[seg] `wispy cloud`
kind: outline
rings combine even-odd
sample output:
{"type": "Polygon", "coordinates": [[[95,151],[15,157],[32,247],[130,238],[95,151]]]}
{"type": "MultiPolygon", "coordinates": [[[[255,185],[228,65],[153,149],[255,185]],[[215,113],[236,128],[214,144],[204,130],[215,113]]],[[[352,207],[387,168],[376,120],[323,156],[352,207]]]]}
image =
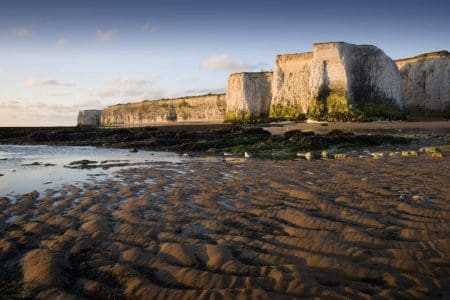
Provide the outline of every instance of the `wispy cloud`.
{"type": "Polygon", "coordinates": [[[145,22],[141,27],[141,31],[144,32],[151,32],[155,30],[155,27],[149,22],[145,22]]]}
{"type": "Polygon", "coordinates": [[[203,89],[192,89],[184,91],[181,96],[202,95],[211,93],[214,94],[225,93],[225,88],[205,88],[203,89]]]}
{"type": "Polygon", "coordinates": [[[33,87],[40,86],[52,86],[67,87],[71,87],[75,85],[72,83],[65,83],[55,80],[52,79],[48,80],[43,80],[29,79],[24,82],[24,84],[27,86],[33,87]]]}
{"type": "Polygon", "coordinates": [[[233,59],[229,54],[225,53],[217,56],[213,56],[201,61],[200,65],[203,69],[217,71],[228,71],[232,72],[243,71],[250,70],[248,71],[259,69],[266,65],[262,63],[252,64],[248,63],[245,61],[241,61],[233,59]]]}
{"type": "Polygon", "coordinates": [[[99,29],[96,33],[96,38],[98,42],[102,43],[106,43],[110,42],[115,39],[118,33],[117,30],[113,30],[103,31],[99,29]]]}
{"type": "Polygon", "coordinates": [[[156,78],[156,75],[152,75],[145,79],[132,79],[127,77],[115,78],[107,79],[106,82],[110,85],[117,87],[134,88],[140,88],[153,84],[156,78]]]}
{"type": "Polygon", "coordinates": [[[24,126],[35,125],[39,126],[56,125],[73,125],[75,124],[78,111],[85,109],[99,109],[103,107],[101,102],[98,100],[90,100],[82,101],[76,104],[70,105],[50,104],[46,102],[38,100],[28,101],[8,100],[0,101],[0,126],[24,126]]]}
{"type": "Polygon", "coordinates": [[[16,27],[11,30],[12,35],[14,35],[16,37],[22,38],[26,38],[30,36],[31,34],[31,30],[25,27],[16,27]]]}
{"type": "Polygon", "coordinates": [[[105,88],[95,91],[90,94],[93,96],[97,96],[103,99],[107,99],[112,100],[116,102],[121,100],[132,101],[136,101],[153,99],[157,99],[162,97],[165,95],[164,90],[156,87],[141,89],[129,89],[105,88]]]}
{"type": "Polygon", "coordinates": [[[57,40],[56,45],[57,47],[62,48],[66,47],[68,43],[68,40],[65,38],[61,38],[57,40]]]}

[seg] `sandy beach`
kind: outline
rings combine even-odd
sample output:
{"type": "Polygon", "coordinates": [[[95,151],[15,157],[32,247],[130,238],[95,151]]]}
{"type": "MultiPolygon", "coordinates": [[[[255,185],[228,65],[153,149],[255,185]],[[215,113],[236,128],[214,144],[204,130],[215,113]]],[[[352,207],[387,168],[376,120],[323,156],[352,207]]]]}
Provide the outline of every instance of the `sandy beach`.
{"type": "Polygon", "coordinates": [[[32,193],[16,198],[0,198],[0,294],[11,297],[114,299],[213,299],[234,298],[283,299],[302,298],[369,299],[374,297],[391,299],[408,298],[450,298],[450,203],[450,156],[437,160],[424,152],[416,157],[385,157],[375,160],[367,156],[335,160],[296,160],[282,161],[251,159],[231,159],[193,160],[177,164],[161,163],[146,167],[124,170],[119,175],[120,180],[85,184],[83,188],[67,185],[59,190],[48,190],[43,194],[32,193]]]}

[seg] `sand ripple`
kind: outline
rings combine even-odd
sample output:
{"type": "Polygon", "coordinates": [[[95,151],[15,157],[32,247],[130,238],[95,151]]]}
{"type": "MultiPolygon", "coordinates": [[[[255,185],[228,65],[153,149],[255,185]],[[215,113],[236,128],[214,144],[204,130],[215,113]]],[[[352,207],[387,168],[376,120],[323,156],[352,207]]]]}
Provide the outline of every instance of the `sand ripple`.
{"type": "Polygon", "coordinates": [[[254,159],[240,163],[196,161],[178,165],[162,164],[147,168],[128,170],[121,174],[122,182],[103,182],[88,185],[83,189],[71,186],[41,195],[32,193],[16,199],[0,198],[0,294],[13,296],[45,298],[68,298],[209,299],[235,298],[284,299],[304,297],[368,299],[377,296],[383,298],[450,298],[450,159],[435,160],[430,157],[421,156],[407,160],[400,158],[374,161],[368,158],[333,161],[266,161],[254,159]]]}

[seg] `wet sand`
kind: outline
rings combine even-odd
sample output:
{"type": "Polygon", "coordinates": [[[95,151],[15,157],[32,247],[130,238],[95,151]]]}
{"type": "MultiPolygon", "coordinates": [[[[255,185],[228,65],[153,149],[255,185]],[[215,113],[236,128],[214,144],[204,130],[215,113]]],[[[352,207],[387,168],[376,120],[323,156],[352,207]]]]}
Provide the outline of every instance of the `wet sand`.
{"type": "Polygon", "coordinates": [[[105,181],[80,187],[66,186],[60,190],[50,190],[40,195],[31,193],[18,199],[0,198],[0,294],[7,296],[49,298],[152,299],[156,298],[187,299],[257,298],[262,299],[321,298],[351,299],[450,298],[450,158],[448,153],[438,160],[425,153],[415,157],[384,157],[380,159],[351,157],[343,160],[279,161],[254,159],[227,161],[220,159],[210,162],[201,160],[178,164],[160,163],[152,167],[125,170],[120,175],[123,183],[105,181]]]}

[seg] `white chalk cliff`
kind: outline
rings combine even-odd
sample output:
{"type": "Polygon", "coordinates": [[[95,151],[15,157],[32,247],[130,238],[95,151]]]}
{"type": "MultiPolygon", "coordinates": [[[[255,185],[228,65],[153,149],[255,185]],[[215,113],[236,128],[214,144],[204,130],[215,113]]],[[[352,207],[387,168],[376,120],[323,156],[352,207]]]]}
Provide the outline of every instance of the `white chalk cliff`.
{"type": "Polygon", "coordinates": [[[405,108],[408,112],[419,114],[428,113],[441,113],[450,110],[450,55],[448,51],[432,52],[414,57],[398,60],[396,62],[401,74],[403,86],[403,97],[405,108]]]}
{"type": "Polygon", "coordinates": [[[182,122],[235,121],[259,118],[292,119],[307,115],[312,118],[334,120],[353,120],[355,116],[385,117],[392,112],[400,112],[404,110],[409,113],[421,114],[429,112],[438,113],[450,113],[450,57],[447,51],[430,53],[411,58],[394,61],[380,49],[371,45],[356,45],[343,42],[314,43],[312,52],[281,55],[277,55],[273,72],[246,72],[229,75],[226,94],[211,94],[200,96],[166,99],[114,105],[103,110],[100,117],[98,112],[91,110],[80,112],[78,119],[79,125],[126,126],[141,126],[169,122],[182,122]]]}

